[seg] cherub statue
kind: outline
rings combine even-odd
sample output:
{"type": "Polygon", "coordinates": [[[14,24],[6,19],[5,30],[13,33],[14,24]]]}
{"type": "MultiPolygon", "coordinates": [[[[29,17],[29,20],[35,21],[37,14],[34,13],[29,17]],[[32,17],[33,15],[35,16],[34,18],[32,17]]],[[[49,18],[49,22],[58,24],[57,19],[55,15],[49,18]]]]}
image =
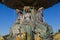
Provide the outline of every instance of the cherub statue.
{"type": "Polygon", "coordinates": [[[24,9],[25,13],[23,15],[23,21],[21,25],[22,29],[21,27],[22,31],[21,29],[22,33],[22,36],[24,32],[25,33],[26,31],[27,35],[25,37],[27,38],[23,40],[33,40],[33,35],[32,31],[34,26],[33,24],[33,20],[30,8],[26,7],[24,9]],[[27,9],[28,9],[28,10],[27,11],[27,9]]]}
{"type": "Polygon", "coordinates": [[[43,12],[44,8],[42,7],[40,7],[37,12],[36,15],[36,19],[37,23],[38,21],[43,23],[44,22],[43,17],[43,12]]]}

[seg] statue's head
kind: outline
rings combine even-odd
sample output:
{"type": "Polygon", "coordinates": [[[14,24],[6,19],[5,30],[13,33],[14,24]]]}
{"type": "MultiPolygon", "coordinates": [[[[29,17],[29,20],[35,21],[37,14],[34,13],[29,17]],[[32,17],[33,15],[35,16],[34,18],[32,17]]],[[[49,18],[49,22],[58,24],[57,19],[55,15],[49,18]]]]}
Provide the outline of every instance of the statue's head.
{"type": "Polygon", "coordinates": [[[24,14],[23,13],[22,10],[16,9],[16,12],[20,15],[24,14]]]}
{"type": "Polygon", "coordinates": [[[32,11],[30,11],[30,6],[24,6],[23,10],[27,13],[32,11]]]}
{"type": "Polygon", "coordinates": [[[41,6],[38,10],[38,12],[42,13],[44,8],[42,7],[41,6]]]}

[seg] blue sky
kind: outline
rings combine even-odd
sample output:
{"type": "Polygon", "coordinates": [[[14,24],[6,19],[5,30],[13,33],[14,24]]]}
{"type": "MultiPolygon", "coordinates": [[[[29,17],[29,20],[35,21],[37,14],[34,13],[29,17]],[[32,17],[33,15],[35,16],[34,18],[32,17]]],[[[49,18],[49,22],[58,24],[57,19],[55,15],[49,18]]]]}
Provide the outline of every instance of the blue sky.
{"type": "MultiPolygon", "coordinates": [[[[2,4],[0,4],[0,33],[1,35],[5,35],[9,33],[10,29],[10,27],[12,27],[17,17],[16,11],[10,8],[9,8],[2,4]]],[[[45,21],[46,22],[50,25],[52,26],[54,32],[55,32],[59,31],[57,30],[60,29],[60,3],[57,4],[49,8],[44,10],[44,15],[43,13],[45,21]]]]}

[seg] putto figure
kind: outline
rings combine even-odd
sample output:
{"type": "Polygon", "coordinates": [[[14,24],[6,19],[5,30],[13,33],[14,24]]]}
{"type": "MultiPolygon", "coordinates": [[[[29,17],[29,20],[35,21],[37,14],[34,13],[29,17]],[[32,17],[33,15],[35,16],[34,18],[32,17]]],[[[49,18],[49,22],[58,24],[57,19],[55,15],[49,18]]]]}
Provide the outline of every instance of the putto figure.
{"type": "Polygon", "coordinates": [[[45,22],[43,20],[43,12],[44,8],[42,7],[38,9],[36,16],[36,20],[41,22],[45,22]]]}

